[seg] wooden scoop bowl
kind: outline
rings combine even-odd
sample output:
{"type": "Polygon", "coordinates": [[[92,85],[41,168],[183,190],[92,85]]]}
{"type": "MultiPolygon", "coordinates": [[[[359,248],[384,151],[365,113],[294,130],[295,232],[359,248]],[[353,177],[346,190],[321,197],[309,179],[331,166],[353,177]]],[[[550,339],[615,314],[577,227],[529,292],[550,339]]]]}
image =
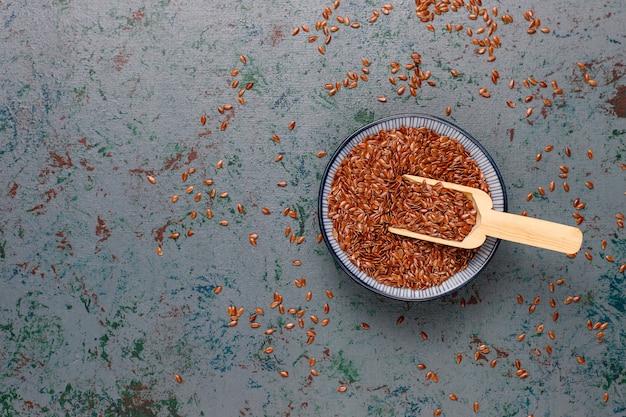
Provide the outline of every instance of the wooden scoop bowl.
{"type": "Polygon", "coordinates": [[[476,248],[482,245],[488,236],[569,254],[575,253],[581,248],[583,234],[578,228],[529,217],[502,212],[493,210],[493,203],[490,196],[482,190],[452,183],[410,175],[403,175],[404,179],[412,182],[433,185],[440,184],[445,188],[462,192],[471,200],[477,212],[476,223],[470,233],[461,241],[448,240],[393,227],[387,228],[391,233],[455,247],[469,249],[476,248]]]}

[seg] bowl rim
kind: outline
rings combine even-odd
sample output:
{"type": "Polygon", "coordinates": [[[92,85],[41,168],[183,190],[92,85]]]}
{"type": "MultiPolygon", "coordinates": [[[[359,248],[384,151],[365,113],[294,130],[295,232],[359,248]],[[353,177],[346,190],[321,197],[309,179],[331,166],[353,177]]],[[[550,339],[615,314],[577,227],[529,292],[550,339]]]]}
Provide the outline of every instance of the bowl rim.
{"type": "MultiPolygon", "coordinates": [[[[369,284],[355,274],[340,258],[330,240],[333,237],[328,235],[324,220],[327,212],[324,208],[325,204],[325,197],[324,193],[327,187],[333,181],[329,179],[330,172],[344,148],[354,141],[353,147],[362,141],[354,140],[365,132],[375,127],[398,119],[427,120],[446,126],[467,139],[482,155],[488,165],[492,167],[495,178],[501,189],[501,206],[493,208],[503,211],[507,211],[508,203],[504,181],[500,171],[495,162],[484,146],[470,134],[455,124],[439,117],[423,113],[410,113],[389,116],[373,121],[359,128],[345,138],[338,146],[330,158],[323,173],[318,196],[318,222],[323,239],[335,263],[352,279],[369,290],[389,298],[402,301],[428,301],[443,297],[459,290],[474,280],[486,266],[495,253],[501,240],[489,237],[484,245],[490,245],[489,253],[482,260],[482,264],[475,270],[471,276],[459,284],[443,291],[430,294],[437,286],[424,290],[401,289],[402,291],[412,293],[415,297],[407,297],[391,293],[396,287],[379,285],[390,288],[390,293],[369,284]]],[[[463,271],[459,271],[448,279],[449,280],[463,271]]],[[[367,277],[372,280],[374,279],[363,273],[367,277]]],[[[423,126],[433,130],[424,124],[423,126]]]]}

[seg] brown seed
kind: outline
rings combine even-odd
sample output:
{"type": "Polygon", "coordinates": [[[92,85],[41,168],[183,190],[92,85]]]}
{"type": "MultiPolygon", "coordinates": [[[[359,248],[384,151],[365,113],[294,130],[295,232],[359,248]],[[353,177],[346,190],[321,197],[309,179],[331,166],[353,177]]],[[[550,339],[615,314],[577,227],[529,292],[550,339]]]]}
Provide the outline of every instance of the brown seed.
{"type": "Polygon", "coordinates": [[[580,364],[585,364],[586,362],[585,358],[580,356],[576,358],[576,361],[580,364]]]}
{"type": "Polygon", "coordinates": [[[152,176],[148,175],[146,177],[149,183],[154,184],[156,184],[156,178],[152,176]]]}
{"type": "Polygon", "coordinates": [[[229,222],[227,220],[223,220],[218,223],[222,226],[228,226],[229,222]]]}
{"type": "Polygon", "coordinates": [[[433,416],[435,416],[436,417],[441,415],[442,414],[442,410],[439,408],[438,408],[433,412],[433,416]]]}
{"type": "Polygon", "coordinates": [[[289,373],[286,371],[279,371],[279,374],[280,376],[285,378],[289,376],[289,373]]]}
{"type": "Polygon", "coordinates": [[[417,368],[420,370],[422,370],[426,369],[426,365],[422,363],[418,363],[420,364],[417,364],[417,368]]]}
{"type": "Polygon", "coordinates": [[[369,324],[368,324],[364,322],[361,323],[361,328],[365,330],[369,330],[370,328],[369,324]]]}
{"type": "Polygon", "coordinates": [[[521,294],[517,294],[517,300],[518,304],[523,304],[523,300],[524,301],[522,296],[521,294]]]}
{"type": "Polygon", "coordinates": [[[491,368],[495,368],[495,367],[497,364],[498,359],[496,359],[498,358],[494,359],[490,362],[490,366],[491,368]]]}
{"type": "Polygon", "coordinates": [[[222,192],[219,194],[218,195],[219,198],[224,198],[228,197],[229,193],[228,195],[228,192],[222,192]]]}
{"type": "Polygon", "coordinates": [[[278,182],[277,185],[277,186],[281,187],[285,187],[287,186],[287,182],[285,181],[280,181],[282,182],[278,182]]]}
{"type": "Polygon", "coordinates": [[[219,169],[221,169],[223,166],[223,160],[219,160],[216,164],[216,168],[219,169]]]}
{"type": "Polygon", "coordinates": [[[536,333],[540,334],[541,333],[542,333],[544,329],[544,325],[543,324],[539,324],[541,325],[538,325],[536,329],[536,333]]]}
{"type": "Polygon", "coordinates": [[[533,192],[531,192],[527,194],[526,199],[528,201],[530,201],[533,197],[533,192]]]}
{"type": "Polygon", "coordinates": [[[564,181],[563,186],[564,191],[568,192],[570,188],[567,182],[565,182],[564,181]]]}
{"type": "Polygon", "coordinates": [[[320,323],[324,328],[328,323],[329,325],[330,320],[331,319],[325,318],[327,319],[323,319],[320,323]]]}
{"type": "Polygon", "coordinates": [[[320,151],[319,151],[316,156],[319,158],[323,158],[326,154],[326,151],[322,151],[324,150],[320,151]]]}
{"type": "Polygon", "coordinates": [[[335,296],[334,295],[331,290],[328,290],[327,288],[326,292],[326,296],[330,299],[331,299],[335,296]]]}
{"type": "Polygon", "coordinates": [[[173,195],[171,198],[171,202],[174,203],[175,203],[179,200],[179,196],[177,195],[173,195]]]}
{"type": "Polygon", "coordinates": [[[174,376],[177,383],[181,383],[183,382],[183,378],[178,374],[175,374],[174,376]]]}
{"type": "Polygon", "coordinates": [[[559,317],[559,314],[556,310],[553,314],[553,321],[555,322],[557,321],[559,317]]]}
{"type": "Polygon", "coordinates": [[[301,266],[302,264],[303,263],[299,260],[294,260],[293,262],[292,260],[292,265],[297,266],[301,266]]]}
{"type": "Polygon", "coordinates": [[[527,118],[531,116],[533,111],[533,109],[534,108],[531,107],[527,108],[526,115],[527,118]]]}
{"type": "Polygon", "coordinates": [[[337,391],[342,393],[347,391],[347,386],[343,385],[337,388],[337,391]]]}
{"type": "Polygon", "coordinates": [[[396,321],[397,326],[398,325],[401,325],[404,321],[404,316],[399,316],[396,321]]]}
{"type": "Polygon", "coordinates": [[[478,413],[479,409],[479,402],[474,402],[473,407],[474,412],[477,413],[478,413]]]}
{"type": "Polygon", "coordinates": [[[380,102],[383,102],[381,103],[387,102],[387,98],[384,96],[380,96],[376,99],[380,102]]]}
{"type": "Polygon", "coordinates": [[[172,233],[169,237],[171,239],[178,239],[178,238],[180,235],[180,233],[176,232],[172,233]]]}
{"type": "Polygon", "coordinates": [[[321,45],[317,47],[318,50],[320,54],[324,55],[325,54],[325,50],[324,46],[321,45]]]}
{"type": "Polygon", "coordinates": [[[586,181],[585,184],[586,187],[590,189],[593,189],[594,188],[594,184],[592,182],[588,181],[586,181]]]}
{"type": "Polygon", "coordinates": [[[521,333],[521,334],[517,336],[517,340],[519,341],[523,341],[526,335],[524,334],[526,333],[521,333]]]}
{"type": "Polygon", "coordinates": [[[516,105],[513,101],[507,100],[506,102],[507,106],[511,108],[515,108],[516,106],[516,105]]]}
{"type": "Polygon", "coordinates": [[[610,255],[606,255],[605,258],[607,261],[612,263],[614,262],[614,258],[610,255]]]}
{"type": "Polygon", "coordinates": [[[423,331],[421,331],[420,334],[423,340],[428,340],[428,335],[423,331]]]}
{"type": "Polygon", "coordinates": [[[462,360],[463,357],[461,353],[457,353],[456,358],[456,363],[459,364],[463,361],[462,360]]]}

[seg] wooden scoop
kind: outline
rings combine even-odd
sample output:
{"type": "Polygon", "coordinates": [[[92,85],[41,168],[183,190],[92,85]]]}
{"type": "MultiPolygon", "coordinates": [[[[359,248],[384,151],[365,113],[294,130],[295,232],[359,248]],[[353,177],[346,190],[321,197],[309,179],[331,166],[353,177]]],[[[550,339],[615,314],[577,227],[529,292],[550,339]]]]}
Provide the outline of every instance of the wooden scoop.
{"type": "Polygon", "coordinates": [[[494,211],[491,197],[483,191],[475,188],[432,179],[409,175],[403,175],[404,179],[417,183],[425,182],[430,185],[440,184],[445,188],[459,191],[466,195],[472,202],[477,212],[476,223],[470,233],[461,241],[448,240],[430,236],[395,227],[387,228],[391,233],[455,247],[469,249],[476,248],[483,244],[488,236],[569,254],[575,253],[581,248],[583,234],[578,228],[529,217],[502,212],[494,211]]]}

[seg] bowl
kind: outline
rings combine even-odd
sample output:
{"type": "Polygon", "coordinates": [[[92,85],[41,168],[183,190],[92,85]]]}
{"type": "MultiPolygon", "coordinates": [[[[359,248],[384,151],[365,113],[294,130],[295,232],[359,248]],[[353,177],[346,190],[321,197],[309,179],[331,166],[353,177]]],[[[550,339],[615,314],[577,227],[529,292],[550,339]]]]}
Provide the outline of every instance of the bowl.
{"type": "Polygon", "coordinates": [[[398,129],[404,126],[411,128],[426,128],[441,136],[447,136],[460,142],[468,153],[476,162],[489,188],[495,211],[506,211],[507,201],[504,183],[500,173],[494,161],[483,146],[468,133],[451,123],[440,118],[424,114],[390,116],[360,128],[345,139],[331,157],[323,175],[319,192],[318,211],[320,228],[323,238],[335,261],[351,278],[371,291],[393,299],[407,301],[423,301],[432,300],[454,292],[466,285],[475,278],[487,264],[494,254],[499,244],[499,239],[488,237],[484,244],[476,250],[464,269],[453,274],[442,283],[425,288],[415,289],[384,284],[366,273],[350,261],[349,255],[344,251],[333,233],[333,222],[329,217],[329,203],[328,198],[331,193],[333,180],[342,162],[352,149],[369,136],[378,134],[382,130],[398,129]]]}

